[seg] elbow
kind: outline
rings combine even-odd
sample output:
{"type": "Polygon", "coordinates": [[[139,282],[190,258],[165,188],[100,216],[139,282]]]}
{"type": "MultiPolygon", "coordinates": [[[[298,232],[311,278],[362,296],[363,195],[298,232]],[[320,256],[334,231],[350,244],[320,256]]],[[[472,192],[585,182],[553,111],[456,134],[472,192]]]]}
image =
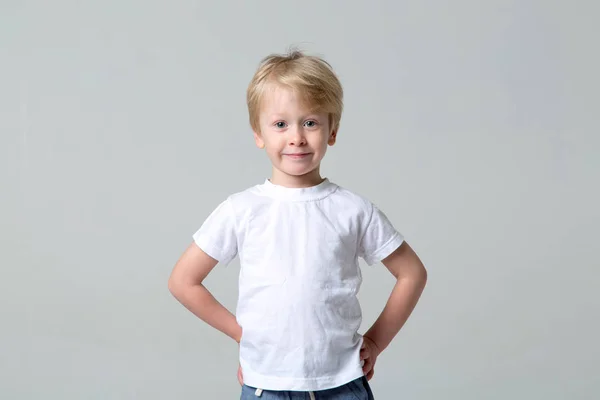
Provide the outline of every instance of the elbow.
{"type": "Polygon", "coordinates": [[[421,272],[421,277],[422,285],[424,288],[428,280],[428,274],[427,269],[423,266],[422,265],[421,272]]]}
{"type": "Polygon", "coordinates": [[[173,276],[171,276],[168,281],[168,289],[171,294],[176,298],[179,298],[180,296],[182,286],[180,281],[178,280],[173,276]]]}
{"type": "Polygon", "coordinates": [[[427,270],[422,263],[419,263],[419,268],[416,269],[414,275],[413,279],[417,284],[420,288],[421,292],[424,289],[427,283],[428,279],[428,274],[427,270]]]}
{"type": "Polygon", "coordinates": [[[194,291],[196,287],[201,286],[201,283],[196,283],[195,281],[191,281],[186,277],[178,275],[172,275],[168,281],[168,290],[176,299],[180,301],[185,298],[189,296],[190,291],[194,291]]]}
{"type": "Polygon", "coordinates": [[[405,279],[411,282],[414,286],[418,287],[422,290],[425,287],[428,280],[428,273],[426,269],[421,262],[418,262],[412,269],[405,274],[399,276],[398,280],[403,280],[405,279]]]}

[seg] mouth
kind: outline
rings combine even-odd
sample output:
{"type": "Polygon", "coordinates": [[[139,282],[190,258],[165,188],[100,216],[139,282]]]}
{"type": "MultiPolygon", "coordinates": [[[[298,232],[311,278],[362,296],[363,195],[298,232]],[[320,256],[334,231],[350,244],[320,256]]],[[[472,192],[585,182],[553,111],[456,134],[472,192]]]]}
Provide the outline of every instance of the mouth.
{"type": "Polygon", "coordinates": [[[283,156],[293,159],[302,159],[307,157],[310,156],[311,153],[284,153],[283,156]]]}

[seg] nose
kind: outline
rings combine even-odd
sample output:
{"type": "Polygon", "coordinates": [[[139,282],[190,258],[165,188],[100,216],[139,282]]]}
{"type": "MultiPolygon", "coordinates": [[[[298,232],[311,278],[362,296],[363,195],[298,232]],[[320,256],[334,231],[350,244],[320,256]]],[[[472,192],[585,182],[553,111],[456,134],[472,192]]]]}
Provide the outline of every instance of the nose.
{"type": "Polygon", "coordinates": [[[300,128],[296,127],[288,130],[289,135],[288,140],[288,144],[290,145],[301,146],[306,144],[306,139],[303,130],[300,128]]]}

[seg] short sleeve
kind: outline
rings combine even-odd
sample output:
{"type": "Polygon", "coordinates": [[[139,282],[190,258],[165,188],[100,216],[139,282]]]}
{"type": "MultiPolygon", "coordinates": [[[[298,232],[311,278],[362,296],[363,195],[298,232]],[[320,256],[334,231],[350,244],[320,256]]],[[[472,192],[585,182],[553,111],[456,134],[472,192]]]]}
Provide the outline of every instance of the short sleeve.
{"type": "Polygon", "coordinates": [[[221,263],[225,265],[229,264],[237,255],[237,238],[234,215],[230,199],[227,199],[219,205],[207,218],[201,226],[193,235],[194,242],[207,254],[221,263]]]}
{"type": "Polygon", "coordinates": [[[363,258],[368,265],[372,265],[386,258],[403,243],[404,239],[403,235],[398,232],[384,213],[375,206],[371,204],[372,208],[369,219],[364,229],[359,245],[359,257],[363,258]]]}

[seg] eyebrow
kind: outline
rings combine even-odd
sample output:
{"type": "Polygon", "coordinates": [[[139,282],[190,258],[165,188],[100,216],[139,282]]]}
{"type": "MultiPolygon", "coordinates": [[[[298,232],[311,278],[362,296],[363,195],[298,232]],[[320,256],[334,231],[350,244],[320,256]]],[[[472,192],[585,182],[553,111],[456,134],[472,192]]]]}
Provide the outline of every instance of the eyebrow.
{"type": "MultiPolygon", "coordinates": [[[[287,119],[285,115],[283,114],[272,114],[268,116],[268,119],[287,119]]],[[[313,113],[309,114],[306,114],[308,115],[302,117],[301,119],[319,119],[319,114],[317,113],[313,113]]]]}

